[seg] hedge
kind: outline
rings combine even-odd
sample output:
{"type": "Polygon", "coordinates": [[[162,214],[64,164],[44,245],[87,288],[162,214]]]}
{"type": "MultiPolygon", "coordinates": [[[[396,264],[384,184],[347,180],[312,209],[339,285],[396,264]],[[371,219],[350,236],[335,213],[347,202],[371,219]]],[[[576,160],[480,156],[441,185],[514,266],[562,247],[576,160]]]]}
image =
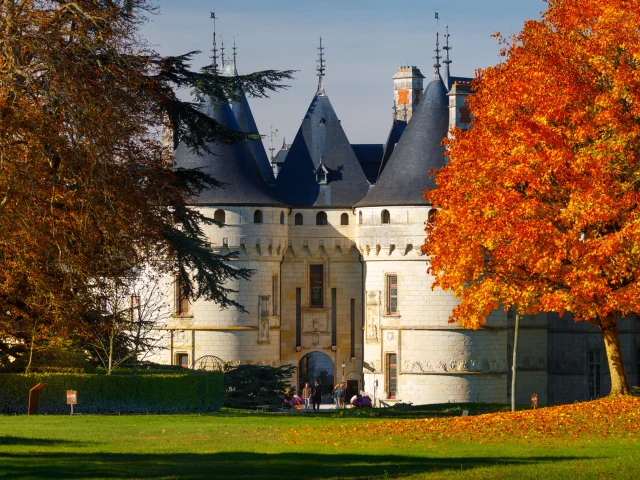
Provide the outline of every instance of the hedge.
{"type": "Polygon", "coordinates": [[[8,414],[27,413],[29,390],[38,383],[43,382],[48,384],[39,394],[38,413],[57,414],[65,414],[70,412],[70,407],[66,403],[66,390],[77,390],[78,402],[74,407],[74,413],[98,414],[121,413],[194,413],[218,411],[222,405],[224,396],[223,374],[219,372],[183,372],[185,373],[130,375],[109,375],[56,373],[12,374],[0,374],[0,413],[8,414]]]}

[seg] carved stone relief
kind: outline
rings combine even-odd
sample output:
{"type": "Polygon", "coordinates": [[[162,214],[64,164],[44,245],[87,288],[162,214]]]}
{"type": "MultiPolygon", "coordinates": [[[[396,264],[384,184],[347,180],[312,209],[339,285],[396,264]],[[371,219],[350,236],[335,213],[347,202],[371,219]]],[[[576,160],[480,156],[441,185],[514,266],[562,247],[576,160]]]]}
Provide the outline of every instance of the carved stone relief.
{"type": "Polygon", "coordinates": [[[303,309],[302,313],[303,333],[324,332],[329,332],[328,310],[324,309],[303,309]]]}
{"type": "Polygon", "coordinates": [[[366,320],[366,343],[379,343],[379,338],[380,298],[380,291],[368,291],[366,296],[367,300],[366,313],[367,311],[366,320]]]}
{"type": "Polygon", "coordinates": [[[507,360],[493,360],[461,359],[462,360],[435,361],[423,360],[417,361],[403,361],[402,366],[403,372],[410,373],[453,372],[506,372],[507,368],[507,360]]]}
{"type": "Polygon", "coordinates": [[[258,336],[258,343],[269,343],[269,317],[262,317],[260,320],[258,336]]]}

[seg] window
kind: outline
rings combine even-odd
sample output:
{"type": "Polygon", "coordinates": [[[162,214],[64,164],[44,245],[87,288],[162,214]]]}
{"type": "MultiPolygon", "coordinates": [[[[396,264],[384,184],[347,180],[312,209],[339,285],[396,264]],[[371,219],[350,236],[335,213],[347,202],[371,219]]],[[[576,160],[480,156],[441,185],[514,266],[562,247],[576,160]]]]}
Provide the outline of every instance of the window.
{"type": "Polygon", "coordinates": [[[256,210],[254,213],[254,223],[257,224],[262,224],[263,222],[263,212],[260,210],[256,210]]]}
{"type": "Polygon", "coordinates": [[[184,368],[189,368],[189,355],[186,353],[177,353],[176,356],[176,365],[178,365],[184,368]]]}
{"type": "Polygon", "coordinates": [[[600,350],[590,350],[588,359],[589,375],[588,381],[589,387],[589,395],[591,399],[599,398],[601,394],[601,384],[600,380],[601,376],[601,367],[600,350]]]}
{"type": "Polygon", "coordinates": [[[387,275],[387,314],[394,314],[398,313],[398,286],[397,275],[387,275]]]}
{"type": "Polygon", "coordinates": [[[310,307],[323,308],[323,265],[310,265],[310,307]]]}
{"type": "Polygon", "coordinates": [[[343,213],[341,216],[341,225],[349,225],[349,216],[347,213],[343,213]]]}
{"type": "Polygon", "coordinates": [[[321,211],[317,213],[316,218],[316,225],[327,225],[328,223],[327,218],[327,214],[323,211],[321,211]]]}
{"type": "Polygon", "coordinates": [[[359,224],[362,225],[363,223],[363,216],[362,212],[359,212],[359,224]]]}
{"type": "Polygon", "coordinates": [[[438,212],[437,209],[433,208],[429,210],[428,215],[428,223],[433,223],[435,219],[437,212],[438,212]]]}
{"type": "Polygon", "coordinates": [[[189,313],[189,307],[190,307],[188,298],[185,294],[184,289],[182,283],[178,280],[176,280],[175,285],[175,313],[179,315],[185,315],[189,313]]]}
{"type": "Polygon", "coordinates": [[[140,320],[141,313],[140,306],[141,308],[140,296],[132,295],[130,298],[130,319],[131,323],[135,322],[140,320]]]}
{"type": "Polygon", "coordinates": [[[280,224],[283,225],[285,224],[285,216],[284,212],[281,212],[280,215],[280,224]]]}
{"type": "Polygon", "coordinates": [[[273,306],[272,313],[274,315],[278,315],[278,310],[279,288],[279,279],[278,275],[274,275],[272,278],[272,308],[273,306]]]}
{"type": "Polygon", "coordinates": [[[297,213],[295,216],[295,225],[303,225],[303,216],[301,213],[297,213]]]}
{"type": "Polygon", "coordinates": [[[397,354],[387,354],[387,393],[389,399],[395,399],[397,394],[397,354]]]}
{"type": "Polygon", "coordinates": [[[221,223],[225,223],[226,218],[226,214],[224,210],[218,209],[214,212],[214,220],[217,222],[221,223]]]}
{"type": "Polygon", "coordinates": [[[390,222],[390,214],[388,210],[383,210],[381,213],[381,223],[384,224],[389,224],[390,222]]]}

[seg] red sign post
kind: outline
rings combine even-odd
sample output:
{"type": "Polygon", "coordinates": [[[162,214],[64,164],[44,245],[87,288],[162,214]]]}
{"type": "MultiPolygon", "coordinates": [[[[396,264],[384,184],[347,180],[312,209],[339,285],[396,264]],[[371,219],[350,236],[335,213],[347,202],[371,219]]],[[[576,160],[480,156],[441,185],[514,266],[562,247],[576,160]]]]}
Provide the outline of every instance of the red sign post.
{"type": "Polygon", "coordinates": [[[77,404],[77,392],[72,390],[67,390],[66,392],[67,404],[71,406],[71,415],[73,415],[73,406],[77,404]]]}

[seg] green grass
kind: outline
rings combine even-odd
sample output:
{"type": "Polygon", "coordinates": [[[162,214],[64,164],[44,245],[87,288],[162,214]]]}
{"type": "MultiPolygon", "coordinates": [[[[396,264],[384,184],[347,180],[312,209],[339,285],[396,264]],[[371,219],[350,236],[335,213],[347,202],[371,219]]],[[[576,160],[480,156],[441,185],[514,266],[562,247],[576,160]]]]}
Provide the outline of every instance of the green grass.
{"type": "MultiPolygon", "coordinates": [[[[361,479],[430,478],[537,478],[541,479],[612,478],[637,478],[640,474],[640,447],[635,437],[601,439],[586,432],[577,439],[560,436],[527,438],[517,434],[509,441],[486,438],[472,440],[440,438],[406,431],[407,422],[380,418],[337,418],[327,414],[315,415],[236,414],[229,412],[209,415],[138,416],[0,416],[0,478],[133,478],[308,479],[356,478],[361,479]],[[395,422],[404,425],[403,431],[391,435],[395,422]]],[[[449,415],[453,406],[423,406],[422,411],[449,415]]]]}

